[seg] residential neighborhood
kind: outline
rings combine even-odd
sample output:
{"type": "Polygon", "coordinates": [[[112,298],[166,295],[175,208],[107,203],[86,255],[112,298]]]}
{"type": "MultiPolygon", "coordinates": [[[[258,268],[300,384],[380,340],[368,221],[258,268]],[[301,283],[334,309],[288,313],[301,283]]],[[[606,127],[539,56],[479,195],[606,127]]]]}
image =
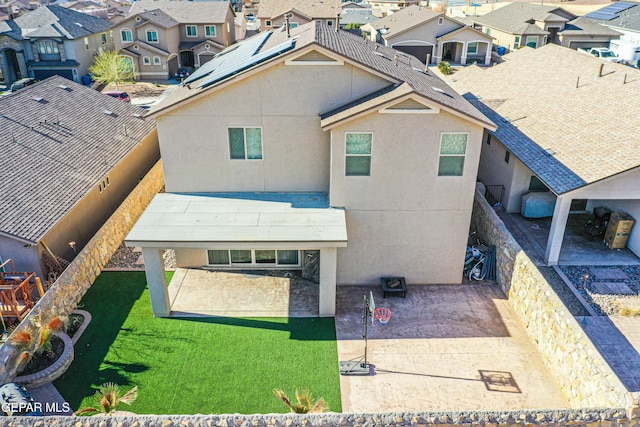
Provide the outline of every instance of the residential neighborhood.
{"type": "Polygon", "coordinates": [[[141,0],[33,1],[0,3],[0,220],[0,411],[10,425],[107,426],[252,426],[537,427],[638,427],[640,411],[640,162],[636,112],[640,107],[640,44],[636,2],[599,0],[484,2],[287,0],[233,1],[141,0]]]}

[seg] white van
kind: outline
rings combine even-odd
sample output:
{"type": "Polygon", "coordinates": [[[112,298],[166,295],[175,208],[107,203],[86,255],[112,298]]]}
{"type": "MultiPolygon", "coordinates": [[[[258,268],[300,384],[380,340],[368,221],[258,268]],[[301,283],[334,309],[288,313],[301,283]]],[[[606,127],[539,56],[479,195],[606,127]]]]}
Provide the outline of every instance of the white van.
{"type": "Polygon", "coordinates": [[[628,62],[635,63],[640,60],[640,43],[633,42],[626,40],[621,39],[617,40],[610,40],[610,50],[612,51],[621,59],[628,62]]]}

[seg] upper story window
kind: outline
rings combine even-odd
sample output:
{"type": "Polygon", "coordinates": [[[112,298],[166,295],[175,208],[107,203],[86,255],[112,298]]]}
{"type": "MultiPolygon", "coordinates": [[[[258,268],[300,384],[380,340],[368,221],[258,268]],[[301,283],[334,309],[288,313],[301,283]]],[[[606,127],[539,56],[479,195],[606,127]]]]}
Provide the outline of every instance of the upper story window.
{"type": "Polygon", "coordinates": [[[85,37],[84,40],[85,49],[89,50],[89,41],[88,37],[85,37]]]}
{"type": "Polygon", "coordinates": [[[297,28],[299,25],[299,23],[297,22],[290,22],[289,25],[290,29],[297,28]]]}
{"type": "Polygon", "coordinates": [[[444,18],[443,17],[439,17],[438,20],[438,25],[443,25],[444,21],[444,18]]]}
{"type": "Polygon", "coordinates": [[[187,25],[186,28],[186,36],[189,37],[197,37],[197,26],[195,25],[187,25]]]}
{"type": "Polygon", "coordinates": [[[58,55],[59,51],[57,42],[50,40],[38,40],[36,44],[37,51],[39,55],[58,55]]]}
{"type": "Polygon", "coordinates": [[[215,25],[205,25],[205,35],[208,37],[216,37],[216,29],[215,25]]]}
{"type": "Polygon", "coordinates": [[[467,145],[468,133],[442,133],[441,137],[439,165],[438,176],[462,176],[467,145]]]}
{"type": "Polygon", "coordinates": [[[123,43],[133,42],[133,34],[131,30],[126,28],[121,30],[121,38],[123,43]]]}
{"type": "Polygon", "coordinates": [[[106,43],[107,45],[107,35],[106,33],[102,33],[101,36],[101,44],[105,45],[106,43]]]}
{"type": "Polygon", "coordinates": [[[490,28],[486,28],[485,32],[487,35],[491,35],[491,30],[490,28]]]}
{"type": "Polygon", "coordinates": [[[372,133],[362,133],[346,133],[346,138],[345,151],[346,155],[345,164],[345,176],[370,176],[371,166],[372,140],[372,133]]]}
{"type": "Polygon", "coordinates": [[[156,65],[161,65],[161,58],[158,56],[154,56],[153,59],[153,64],[156,65]]]}
{"type": "Polygon", "coordinates": [[[270,20],[266,20],[265,22],[265,26],[269,27],[272,26],[272,21],[270,20]]]}
{"type": "Polygon", "coordinates": [[[152,43],[158,43],[158,34],[157,30],[153,29],[148,29],[146,32],[146,34],[147,42],[152,43]]]}
{"type": "Polygon", "coordinates": [[[328,20],[326,21],[328,26],[332,27],[334,24],[334,20],[328,20]]]}
{"type": "Polygon", "coordinates": [[[239,127],[235,128],[228,128],[230,159],[238,159],[259,160],[263,159],[262,146],[262,139],[261,128],[257,127],[239,127]]]}

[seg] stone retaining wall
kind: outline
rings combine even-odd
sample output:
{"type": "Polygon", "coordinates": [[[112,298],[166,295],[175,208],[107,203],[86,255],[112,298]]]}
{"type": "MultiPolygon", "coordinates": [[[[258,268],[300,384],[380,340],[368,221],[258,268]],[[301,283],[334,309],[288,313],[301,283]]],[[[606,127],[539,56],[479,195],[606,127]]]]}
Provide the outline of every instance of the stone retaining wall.
{"type": "Polygon", "coordinates": [[[640,427],[640,420],[627,418],[624,409],[594,409],[577,411],[563,410],[472,412],[443,412],[364,414],[315,414],[217,415],[165,415],[71,417],[48,417],[44,420],[37,417],[27,418],[0,418],[0,427],[19,427],[26,426],[43,427],[48,424],[58,427],[369,427],[530,427],[534,426],[555,427],[640,427]]]}
{"type": "MultiPolygon", "coordinates": [[[[121,205],[82,250],[65,270],[14,332],[24,330],[29,327],[31,320],[40,314],[46,319],[70,314],[101,272],[103,267],[117,249],[142,213],[156,194],[161,190],[164,184],[164,178],[161,160],[147,174],[121,205]]],[[[0,384],[8,383],[15,374],[16,361],[19,356],[20,351],[8,343],[4,343],[0,349],[0,384]]]]}
{"type": "Polygon", "coordinates": [[[547,367],[574,408],[593,407],[626,407],[635,416],[639,416],[637,396],[629,392],[592,343],[575,318],[564,305],[552,288],[532,261],[526,254],[508,231],[504,224],[481,194],[477,191],[472,218],[472,227],[482,242],[497,245],[497,279],[532,341],[537,347],[547,367]]]}

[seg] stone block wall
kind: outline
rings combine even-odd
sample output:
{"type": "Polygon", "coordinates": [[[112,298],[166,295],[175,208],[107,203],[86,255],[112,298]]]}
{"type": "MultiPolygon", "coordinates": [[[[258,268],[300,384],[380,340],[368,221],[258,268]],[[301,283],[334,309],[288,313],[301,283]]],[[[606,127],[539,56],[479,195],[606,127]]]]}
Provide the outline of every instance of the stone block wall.
{"type": "MultiPolygon", "coordinates": [[[[50,288],[16,329],[14,333],[28,328],[32,319],[39,315],[46,319],[68,315],[76,306],[101,272],[103,267],[110,259],[152,199],[164,187],[164,179],[162,162],[158,161],[120,206],[81,251],[50,288]]],[[[0,385],[9,382],[14,375],[16,364],[20,351],[9,343],[4,343],[0,349],[0,385]]]]}
{"type": "Polygon", "coordinates": [[[471,228],[476,231],[479,239],[485,243],[496,245],[497,251],[497,281],[507,296],[510,303],[542,357],[547,367],[557,381],[572,407],[576,408],[595,407],[625,407],[632,413],[637,412],[637,396],[629,392],[592,343],[578,322],[565,306],[533,262],[526,254],[512,236],[496,213],[480,193],[476,192],[471,228]]]}

